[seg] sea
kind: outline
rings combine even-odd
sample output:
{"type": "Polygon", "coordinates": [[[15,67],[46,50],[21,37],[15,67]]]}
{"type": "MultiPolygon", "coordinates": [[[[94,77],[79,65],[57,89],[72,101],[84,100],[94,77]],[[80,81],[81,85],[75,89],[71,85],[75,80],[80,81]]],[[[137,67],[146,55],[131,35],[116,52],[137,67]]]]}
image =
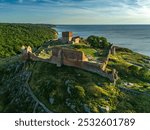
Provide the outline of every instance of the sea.
{"type": "Polygon", "coordinates": [[[85,38],[86,38],[91,35],[102,36],[106,37],[110,43],[112,43],[115,45],[122,47],[129,48],[136,52],[146,55],[150,56],[150,25],[56,25],[56,29],[59,35],[59,37],[61,37],[61,33],[65,31],[72,31],[74,35],[75,36],[79,36],[85,38]]]}

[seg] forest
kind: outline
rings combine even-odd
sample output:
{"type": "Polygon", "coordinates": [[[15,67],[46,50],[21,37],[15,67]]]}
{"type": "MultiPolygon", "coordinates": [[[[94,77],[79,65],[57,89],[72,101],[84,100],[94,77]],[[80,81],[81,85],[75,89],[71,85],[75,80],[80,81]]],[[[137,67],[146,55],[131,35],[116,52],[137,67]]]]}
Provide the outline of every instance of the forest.
{"type": "Polygon", "coordinates": [[[53,39],[57,37],[56,32],[52,27],[53,27],[53,25],[43,24],[18,24],[0,23],[0,58],[3,58],[12,56],[20,53],[21,49],[20,49],[22,45],[26,45],[26,46],[30,45],[33,48],[37,48],[43,44],[45,42],[51,39],[53,39]]]}

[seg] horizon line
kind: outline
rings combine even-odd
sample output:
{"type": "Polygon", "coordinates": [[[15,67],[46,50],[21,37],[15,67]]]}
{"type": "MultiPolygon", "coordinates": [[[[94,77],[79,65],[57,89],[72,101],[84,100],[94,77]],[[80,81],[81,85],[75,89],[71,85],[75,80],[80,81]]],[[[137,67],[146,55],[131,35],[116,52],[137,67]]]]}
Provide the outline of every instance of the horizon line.
{"type": "Polygon", "coordinates": [[[106,23],[98,24],[79,24],[71,23],[73,24],[70,23],[66,24],[68,23],[64,24],[60,24],[48,23],[41,23],[27,22],[0,22],[0,24],[40,24],[47,25],[45,24],[50,25],[54,25],[58,26],[67,25],[73,25],[71,26],[76,25],[150,25],[150,23],[112,23],[104,24],[106,23]]]}

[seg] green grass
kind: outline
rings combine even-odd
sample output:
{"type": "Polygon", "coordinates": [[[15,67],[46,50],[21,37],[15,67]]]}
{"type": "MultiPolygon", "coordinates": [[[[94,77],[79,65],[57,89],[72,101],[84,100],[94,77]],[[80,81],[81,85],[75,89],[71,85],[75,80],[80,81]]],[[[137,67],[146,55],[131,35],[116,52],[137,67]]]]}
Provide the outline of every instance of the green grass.
{"type": "MultiPolygon", "coordinates": [[[[70,110],[66,107],[65,102],[66,98],[68,98],[74,100],[74,95],[73,97],[71,96],[67,93],[67,89],[68,85],[69,85],[73,91],[74,86],[80,86],[84,88],[86,94],[91,93],[86,90],[87,88],[88,90],[87,85],[89,86],[89,83],[93,83],[94,82],[98,84],[100,82],[105,82],[109,84],[109,81],[108,81],[103,78],[98,76],[99,75],[92,74],[88,72],[78,69],[73,68],[71,67],[67,67],[63,66],[62,68],[58,68],[54,65],[50,65],[52,64],[38,62],[34,67],[34,68],[31,81],[30,80],[30,85],[31,85],[33,90],[38,97],[46,102],[46,104],[49,104],[48,106],[52,109],[54,108],[54,106],[52,107],[49,103],[48,100],[50,97],[54,97],[55,99],[55,105],[61,104],[63,107],[61,107],[61,111],[59,108],[55,108],[54,110],[59,112],[63,112],[68,109],[69,112],[70,110]],[[85,83],[88,79],[88,84],[85,84],[85,83]],[[67,82],[71,82],[69,83],[67,85],[67,82]]],[[[84,100],[89,97],[88,96],[87,94],[86,97],[82,100],[84,100]]],[[[80,98],[79,101],[75,101],[78,102],[80,102],[80,98]]],[[[97,91],[97,93],[101,93],[99,92],[97,91]]]]}
{"type": "MultiPolygon", "coordinates": [[[[141,69],[144,67],[150,68],[149,67],[149,63],[143,61],[146,59],[148,59],[148,57],[131,51],[127,52],[123,51],[117,51],[117,54],[115,56],[111,55],[110,60],[108,66],[110,69],[115,68],[117,70],[123,86],[124,86],[124,82],[125,83],[130,83],[134,84],[132,86],[130,85],[125,86],[139,91],[144,91],[149,93],[149,85],[150,78],[149,80],[147,76],[146,79],[143,78],[144,76],[140,70],[141,69]],[[148,86],[146,88],[142,87],[144,86],[148,86]]],[[[150,71],[148,70],[147,71],[147,75],[149,71],[149,75],[150,75],[150,71]]]]}
{"type": "MultiPolygon", "coordinates": [[[[142,100],[144,100],[143,96],[136,95],[133,95],[130,93],[123,92],[119,89],[111,84],[110,82],[103,78],[98,76],[98,75],[87,72],[82,70],[64,66],[60,68],[58,68],[54,65],[49,65],[51,64],[38,62],[35,64],[30,84],[35,94],[52,110],[59,112],[73,112],[71,108],[67,106],[66,105],[66,99],[70,99],[70,104],[77,106],[75,108],[77,112],[84,112],[83,105],[80,104],[87,104],[91,111],[92,112],[108,112],[103,108],[109,108],[109,112],[140,112],[140,111],[140,110],[136,108],[138,107],[142,104],[142,100]],[[70,87],[70,91],[74,92],[73,91],[76,86],[80,86],[83,90],[84,92],[84,96],[80,96],[83,98],[77,98],[74,94],[70,95],[67,91],[68,86],[70,87]],[[55,100],[53,105],[50,104],[48,100],[52,96],[55,100]],[[137,96],[138,96],[138,100],[136,100],[137,96]],[[34,71],[36,70],[41,70],[39,71],[34,71]],[[63,106],[61,107],[56,107],[58,106],[63,106]],[[138,101],[141,100],[141,102],[138,101]]],[[[149,112],[148,107],[142,107],[141,112],[149,112]]],[[[147,106],[150,106],[149,100],[145,101],[144,101],[147,106]]],[[[79,89],[79,95],[81,94],[79,89]]]]}
{"type": "MultiPolygon", "coordinates": [[[[27,62],[21,61],[19,57],[15,57],[3,59],[0,60],[0,112],[33,112],[36,103],[31,97],[26,89],[25,84],[27,82],[26,75],[27,72],[31,72],[32,74],[28,82],[35,96],[49,109],[54,112],[86,112],[84,106],[88,107],[90,110],[90,112],[150,112],[150,97],[143,93],[150,93],[150,87],[148,82],[141,78],[134,76],[136,72],[131,69],[140,70],[141,66],[133,67],[129,67],[133,65],[130,61],[133,57],[133,61],[138,63],[137,59],[142,61],[140,54],[134,54],[134,52],[120,52],[119,50],[115,56],[111,56],[108,68],[113,69],[113,68],[117,69],[120,78],[115,86],[108,80],[96,74],[72,67],[63,66],[59,68],[52,64],[41,62],[25,61],[27,62]],[[133,93],[121,90],[119,87],[123,87],[142,92],[144,92],[140,94],[133,93]],[[52,105],[49,100],[53,97],[54,101],[52,105]],[[125,83],[131,83],[134,85],[125,85],[125,83]],[[132,54],[134,56],[131,58],[132,54]]],[[[87,52],[90,51],[92,55],[96,51],[91,48],[91,50],[87,50],[86,49],[90,48],[79,48],[81,49],[85,49],[87,52]]],[[[36,112],[43,112],[42,107],[37,107],[36,112]]],[[[147,56],[141,56],[144,58],[148,58],[147,56]]],[[[44,49],[46,54],[47,49],[44,49]]],[[[148,63],[143,63],[148,66],[148,63]]]]}
{"type": "Polygon", "coordinates": [[[87,55],[94,57],[97,57],[97,51],[95,49],[89,48],[81,48],[83,49],[79,49],[79,50],[84,52],[86,56],[87,55]]]}
{"type": "Polygon", "coordinates": [[[97,60],[101,61],[104,60],[108,53],[108,49],[103,49],[93,48],[86,44],[73,44],[75,45],[70,45],[70,49],[71,48],[84,52],[84,53],[89,59],[90,60],[97,60]]]}

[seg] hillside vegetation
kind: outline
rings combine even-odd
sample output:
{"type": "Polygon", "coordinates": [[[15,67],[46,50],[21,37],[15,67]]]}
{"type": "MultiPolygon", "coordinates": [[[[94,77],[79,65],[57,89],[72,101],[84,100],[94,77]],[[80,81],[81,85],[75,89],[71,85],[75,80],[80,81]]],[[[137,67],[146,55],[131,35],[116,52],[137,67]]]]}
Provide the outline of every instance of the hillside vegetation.
{"type": "Polygon", "coordinates": [[[115,86],[106,79],[98,75],[74,68],[65,66],[58,68],[54,65],[47,63],[39,62],[35,62],[29,61],[25,63],[21,61],[17,57],[12,60],[6,61],[11,64],[1,64],[0,75],[0,112],[47,112],[43,106],[39,103],[43,103],[48,110],[52,112],[150,112],[150,87],[147,82],[141,80],[137,80],[136,78],[126,74],[128,78],[132,78],[134,82],[130,82],[124,78],[120,77],[126,81],[121,81],[115,86]],[[146,88],[143,86],[147,84],[148,85],[146,88]],[[138,85],[141,88],[138,91],[138,85]],[[126,88],[130,88],[129,92],[126,88]]]}
{"type": "MultiPolygon", "coordinates": [[[[109,112],[140,112],[138,113],[146,112],[150,112],[150,57],[139,54],[132,51],[128,49],[118,47],[115,55],[110,55],[110,59],[107,68],[109,70],[116,69],[118,72],[119,79],[115,85],[107,79],[96,74],[72,67],[62,66],[63,67],[58,67],[55,65],[49,63],[33,61],[29,60],[23,61],[19,55],[3,58],[0,59],[0,112],[94,112],[94,113],[98,112],[102,113],[109,112]]],[[[76,45],[71,45],[60,43],[57,41],[50,41],[43,44],[38,41],[38,44],[35,43],[34,47],[41,46],[33,53],[40,57],[47,59],[52,55],[51,50],[55,45],[66,47],[77,50],[83,51],[89,59],[99,61],[104,59],[107,53],[110,43],[108,43],[106,38],[100,37],[96,37],[92,36],[84,43],[76,45]],[[91,42],[93,41],[98,44],[96,46],[87,42],[91,42]],[[99,42],[103,44],[103,46],[98,46],[99,42]]],[[[44,28],[43,25],[36,25],[37,28],[44,28]]],[[[19,26],[29,26],[31,25],[16,25],[19,26]]],[[[13,46],[10,42],[8,45],[13,46]]],[[[10,33],[9,37],[13,37],[10,33]]],[[[34,25],[31,26],[33,30],[34,25]]],[[[34,44],[33,42],[31,46],[34,44]]]]}
{"type": "Polygon", "coordinates": [[[150,112],[150,81],[149,76],[150,70],[143,71],[143,67],[149,69],[150,67],[149,63],[150,59],[149,57],[133,52],[130,50],[122,48],[117,50],[116,55],[111,55],[111,57],[108,68],[116,68],[118,72],[120,78],[117,83],[116,86],[108,80],[96,74],[75,68],[71,67],[63,66],[59,68],[54,65],[48,63],[40,62],[27,61],[25,62],[20,60],[18,56],[10,58],[7,58],[1,62],[0,67],[0,112],[141,112],[150,112]],[[138,72],[131,68],[135,68],[138,67],[138,72]]]}
{"type": "Polygon", "coordinates": [[[50,25],[26,24],[2,24],[1,22],[0,27],[0,57],[3,58],[12,56],[20,53],[20,49],[22,45],[29,45],[33,48],[35,48],[41,46],[44,42],[45,41],[49,41],[47,40],[53,39],[57,37],[56,32],[56,31],[52,29],[50,25]]]}

